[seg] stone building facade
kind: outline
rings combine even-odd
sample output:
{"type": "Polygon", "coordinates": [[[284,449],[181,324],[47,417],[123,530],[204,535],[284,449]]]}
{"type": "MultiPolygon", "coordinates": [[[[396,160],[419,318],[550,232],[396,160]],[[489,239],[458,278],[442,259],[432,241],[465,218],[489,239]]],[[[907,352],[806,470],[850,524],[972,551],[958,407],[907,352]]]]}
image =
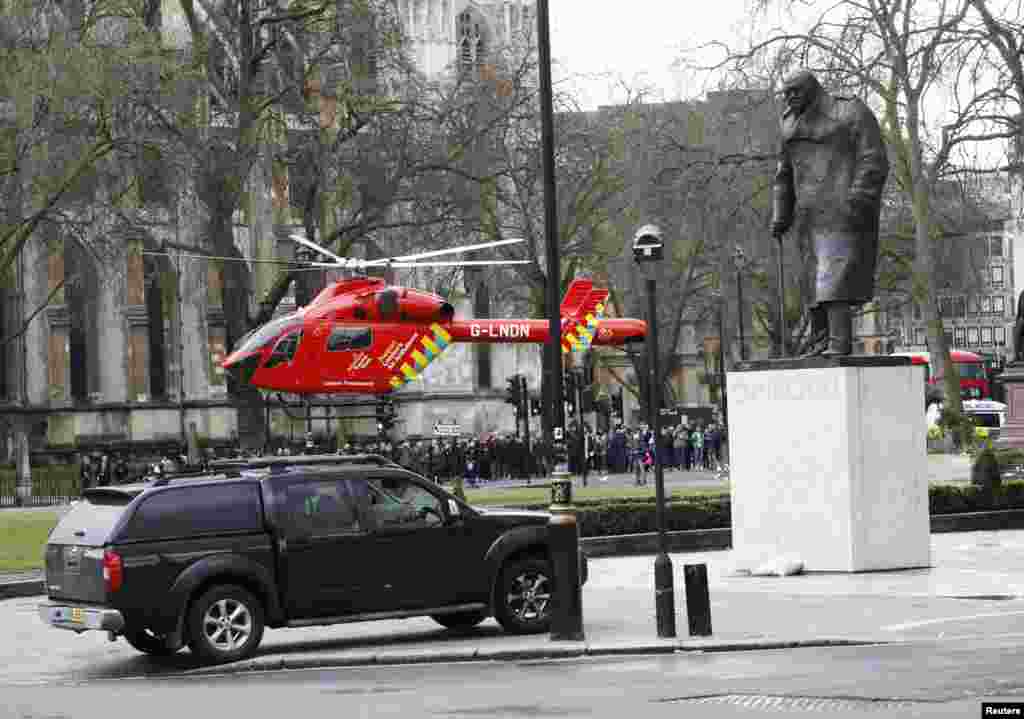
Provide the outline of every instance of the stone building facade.
{"type": "MultiPolygon", "coordinates": [[[[173,183],[162,192],[142,192],[116,225],[102,220],[90,223],[89,238],[36,234],[19,259],[17,269],[0,284],[0,337],[12,332],[36,307],[45,307],[17,340],[4,344],[0,375],[0,460],[12,461],[22,445],[51,456],[111,447],[158,450],[181,442],[191,428],[210,444],[230,445],[238,435],[237,413],[227,395],[224,376],[218,362],[228,350],[221,275],[214,263],[188,256],[203,252],[203,206],[188,183],[173,183]]],[[[398,436],[432,436],[435,422],[459,424],[465,435],[514,430],[513,409],[503,401],[506,376],[525,373],[532,391],[539,392],[540,348],[514,345],[454,345],[417,380],[397,394],[398,436]]],[[[511,42],[534,21],[532,4],[518,0],[402,0],[397,4],[421,71],[442,81],[461,64],[477,64],[498,45],[511,42]]],[[[235,216],[235,244],[246,258],[295,257],[292,245],[281,236],[300,228],[301,215],[283,198],[269,149],[253,169],[243,210],[235,216]]],[[[334,441],[337,435],[373,436],[376,422],[365,418],[373,410],[331,397],[316,397],[312,430],[322,441],[334,441]]],[[[489,301],[498,274],[464,285],[455,299],[458,316],[504,316],[509,309],[489,301]]],[[[269,410],[266,421],[277,439],[302,436],[307,428],[303,411],[269,410]]],[[[165,42],[172,47],[188,40],[183,17],[175,15],[173,3],[163,3],[162,29],[165,42]]],[[[254,291],[265,289],[268,276],[253,265],[254,291]]],[[[423,277],[397,273],[395,282],[412,286],[423,277]]],[[[282,303],[281,313],[295,308],[291,296],[282,303]]],[[[87,200],[80,211],[91,212],[87,200]]]]}

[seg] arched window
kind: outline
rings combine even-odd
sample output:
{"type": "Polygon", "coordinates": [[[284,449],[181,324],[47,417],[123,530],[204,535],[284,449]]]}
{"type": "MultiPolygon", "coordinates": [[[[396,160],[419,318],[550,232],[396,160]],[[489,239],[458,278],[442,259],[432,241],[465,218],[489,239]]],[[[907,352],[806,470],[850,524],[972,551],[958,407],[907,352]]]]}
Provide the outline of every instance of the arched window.
{"type": "Polygon", "coordinates": [[[144,262],[145,270],[145,301],[148,330],[148,365],[149,395],[151,400],[166,400],[168,393],[168,339],[173,334],[167,320],[177,315],[173,303],[176,293],[176,278],[169,266],[166,258],[147,257],[144,262]]]}
{"type": "Polygon", "coordinates": [[[100,392],[100,364],[102,360],[100,345],[98,307],[100,296],[99,279],[94,258],[89,251],[73,240],[66,240],[65,245],[64,270],[65,284],[64,288],[68,322],[68,356],[70,400],[77,403],[88,402],[100,392]]]}
{"type": "Polygon", "coordinates": [[[129,240],[127,295],[124,308],[127,321],[127,396],[129,401],[166,400],[169,392],[169,365],[171,338],[176,335],[175,328],[177,321],[177,276],[169,259],[165,256],[143,255],[143,249],[152,251],[160,249],[153,241],[146,240],[129,240]]]}
{"type": "Polygon", "coordinates": [[[458,15],[457,28],[459,54],[458,59],[459,71],[465,73],[479,68],[485,60],[487,49],[486,26],[479,16],[467,9],[458,15]]]}
{"type": "Polygon", "coordinates": [[[15,367],[17,342],[9,340],[10,336],[14,333],[17,322],[15,315],[16,299],[16,289],[13,271],[4,272],[0,270],[0,401],[10,400],[16,397],[15,378],[15,367]]]}

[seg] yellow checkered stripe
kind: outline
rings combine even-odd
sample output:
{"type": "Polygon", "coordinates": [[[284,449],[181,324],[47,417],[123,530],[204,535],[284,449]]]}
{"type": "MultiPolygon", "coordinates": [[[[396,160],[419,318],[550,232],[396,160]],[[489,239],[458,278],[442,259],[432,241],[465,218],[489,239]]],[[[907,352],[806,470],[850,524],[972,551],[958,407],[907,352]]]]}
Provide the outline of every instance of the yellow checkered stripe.
{"type": "Polygon", "coordinates": [[[451,342],[451,336],[445,329],[435,322],[430,328],[430,333],[422,336],[409,355],[408,359],[401,365],[396,373],[390,380],[392,389],[397,390],[407,383],[416,379],[430,363],[439,357],[451,342]]]}
{"type": "Polygon", "coordinates": [[[591,344],[599,323],[603,316],[605,306],[603,303],[597,305],[593,313],[588,313],[583,320],[565,332],[561,343],[563,355],[574,351],[585,351],[591,344]]]}

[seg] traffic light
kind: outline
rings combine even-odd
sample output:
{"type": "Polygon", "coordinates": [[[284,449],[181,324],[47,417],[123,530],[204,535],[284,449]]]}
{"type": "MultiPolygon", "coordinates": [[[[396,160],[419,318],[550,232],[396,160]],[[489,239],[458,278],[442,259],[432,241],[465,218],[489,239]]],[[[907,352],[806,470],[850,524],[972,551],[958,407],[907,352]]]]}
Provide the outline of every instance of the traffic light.
{"type": "Polygon", "coordinates": [[[621,388],[612,398],[612,407],[613,413],[621,418],[624,418],[623,395],[621,388]]]}
{"type": "Polygon", "coordinates": [[[542,412],[542,406],[540,398],[530,398],[530,410],[532,416],[540,416],[542,412]]]}
{"type": "Polygon", "coordinates": [[[564,385],[564,394],[566,401],[574,401],[576,394],[576,374],[572,371],[568,371],[564,373],[563,387],[564,385]]]}
{"type": "Polygon", "coordinates": [[[507,379],[507,386],[505,402],[511,404],[516,407],[517,411],[519,410],[522,394],[522,389],[525,379],[520,375],[513,375],[507,379]],[[522,378],[523,383],[519,382],[522,378]]]}
{"type": "Polygon", "coordinates": [[[564,400],[567,406],[567,411],[570,416],[576,413],[577,394],[577,378],[574,372],[569,371],[564,374],[564,400]]]}
{"type": "Polygon", "coordinates": [[[378,433],[382,433],[386,432],[394,427],[396,414],[394,404],[392,399],[388,397],[379,399],[376,409],[378,433]]]}

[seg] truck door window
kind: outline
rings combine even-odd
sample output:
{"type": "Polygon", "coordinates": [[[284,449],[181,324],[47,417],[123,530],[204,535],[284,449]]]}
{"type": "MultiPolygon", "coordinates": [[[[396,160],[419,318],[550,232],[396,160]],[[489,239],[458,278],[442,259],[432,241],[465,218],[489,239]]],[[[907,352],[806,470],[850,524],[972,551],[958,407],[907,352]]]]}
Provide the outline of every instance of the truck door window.
{"type": "Polygon", "coordinates": [[[367,480],[369,494],[368,509],[374,528],[385,529],[389,527],[426,527],[437,526],[443,523],[443,511],[441,499],[405,477],[372,477],[367,480]]]}
{"type": "Polygon", "coordinates": [[[288,487],[285,504],[285,523],[290,530],[298,535],[325,536],[358,532],[362,530],[354,505],[340,481],[330,481],[297,483],[288,487]]]}

